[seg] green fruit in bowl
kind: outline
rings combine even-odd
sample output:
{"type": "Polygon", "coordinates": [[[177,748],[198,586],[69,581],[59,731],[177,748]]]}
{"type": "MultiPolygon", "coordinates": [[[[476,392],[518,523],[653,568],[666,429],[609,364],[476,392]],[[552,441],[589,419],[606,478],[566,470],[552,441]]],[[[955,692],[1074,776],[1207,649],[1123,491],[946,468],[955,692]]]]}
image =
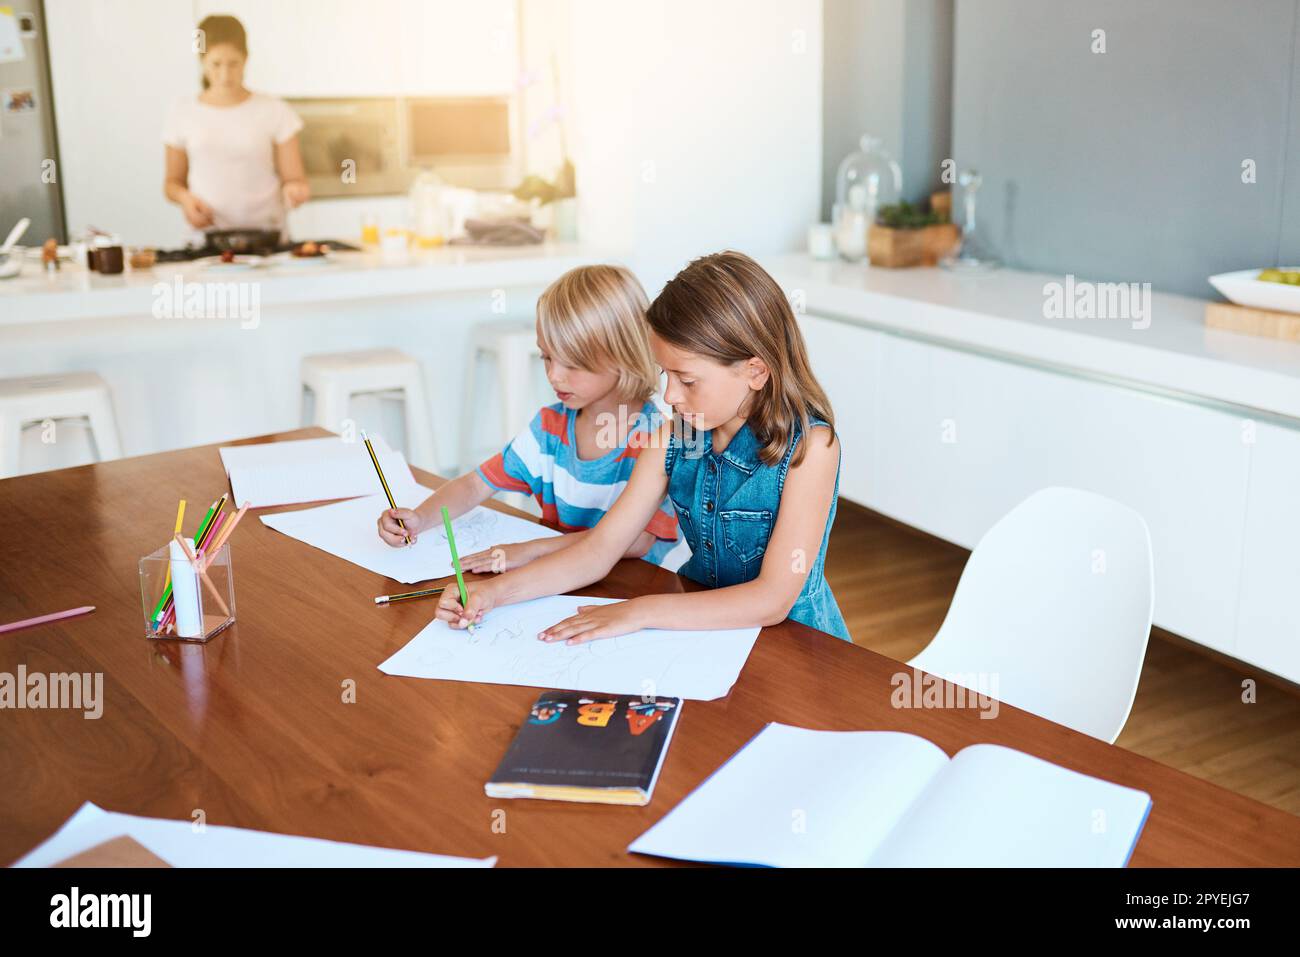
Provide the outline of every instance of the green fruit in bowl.
{"type": "Polygon", "coordinates": [[[1289,270],[1273,269],[1262,269],[1258,276],[1258,280],[1293,285],[1300,285],[1300,270],[1289,270]]]}

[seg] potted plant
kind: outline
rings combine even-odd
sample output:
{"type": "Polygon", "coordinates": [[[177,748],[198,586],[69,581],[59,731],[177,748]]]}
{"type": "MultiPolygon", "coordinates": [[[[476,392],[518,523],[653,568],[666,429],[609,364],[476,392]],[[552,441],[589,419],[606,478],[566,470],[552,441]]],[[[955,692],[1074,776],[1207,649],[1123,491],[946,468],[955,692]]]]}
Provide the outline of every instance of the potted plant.
{"type": "Polygon", "coordinates": [[[875,222],[870,226],[868,236],[868,257],[872,265],[896,268],[922,265],[933,266],[960,240],[960,232],[957,226],[949,222],[946,214],[921,208],[906,201],[880,208],[875,222]]]}

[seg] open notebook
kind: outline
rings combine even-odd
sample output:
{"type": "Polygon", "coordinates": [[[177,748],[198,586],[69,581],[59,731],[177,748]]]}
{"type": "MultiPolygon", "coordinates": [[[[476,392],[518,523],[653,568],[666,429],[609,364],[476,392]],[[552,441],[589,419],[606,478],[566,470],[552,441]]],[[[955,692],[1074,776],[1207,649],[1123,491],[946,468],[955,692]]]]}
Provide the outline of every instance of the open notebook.
{"type": "Polygon", "coordinates": [[[772,723],[628,849],[634,852],[694,861],[765,866],[827,867],[994,866],[1125,866],[1152,805],[1148,794],[1083,775],[1005,747],[988,744],[971,745],[952,757],[924,738],[897,732],[840,732],[814,731],[772,723]]]}

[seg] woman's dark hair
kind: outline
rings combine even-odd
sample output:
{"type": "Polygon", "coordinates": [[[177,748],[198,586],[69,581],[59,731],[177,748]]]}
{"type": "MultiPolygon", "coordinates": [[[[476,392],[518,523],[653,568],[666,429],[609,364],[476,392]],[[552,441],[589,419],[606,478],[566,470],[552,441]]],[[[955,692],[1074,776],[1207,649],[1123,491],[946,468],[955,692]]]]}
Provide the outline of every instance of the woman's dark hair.
{"type": "MultiPolygon", "coordinates": [[[[200,59],[213,46],[221,44],[230,44],[241,52],[246,58],[248,54],[246,31],[242,24],[236,17],[228,15],[209,15],[200,22],[197,28],[203,38],[199,53],[200,59]]],[[[209,85],[205,76],[201,80],[203,88],[207,89],[209,85]]]]}

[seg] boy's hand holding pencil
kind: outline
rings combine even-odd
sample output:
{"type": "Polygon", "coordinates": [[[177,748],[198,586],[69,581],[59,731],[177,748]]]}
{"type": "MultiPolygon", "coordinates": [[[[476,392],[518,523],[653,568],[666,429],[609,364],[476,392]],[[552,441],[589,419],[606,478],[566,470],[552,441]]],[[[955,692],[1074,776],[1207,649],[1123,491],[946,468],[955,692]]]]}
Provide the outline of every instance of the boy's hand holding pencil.
{"type": "Polygon", "coordinates": [[[425,522],[417,510],[402,508],[389,508],[381,513],[377,521],[378,534],[387,545],[398,547],[415,543],[419,534],[424,528],[425,522]]]}

